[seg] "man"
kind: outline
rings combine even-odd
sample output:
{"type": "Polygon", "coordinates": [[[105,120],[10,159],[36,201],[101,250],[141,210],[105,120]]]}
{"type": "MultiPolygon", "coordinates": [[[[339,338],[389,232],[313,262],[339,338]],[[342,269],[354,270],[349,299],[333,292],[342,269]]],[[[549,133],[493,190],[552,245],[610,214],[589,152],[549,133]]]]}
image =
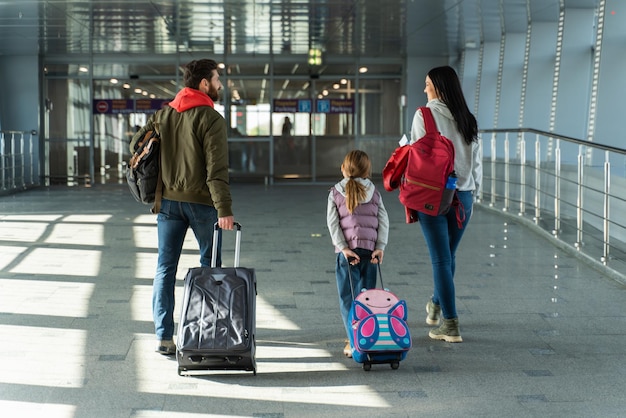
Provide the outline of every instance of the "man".
{"type": "MultiPolygon", "coordinates": [[[[222,86],[215,61],[206,59],[192,61],[186,65],[183,80],[185,86],[166,107],[149,118],[146,125],[133,137],[130,147],[132,153],[137,142],[147,131],[157,129],[161,136],[161,173],[163,184],[162,200],[157,217],[158,245],[158,264],[153,284],[153,315],[157,340],[156,352],[169,356],[177,351],[173,341],[174,327],[174,293],[177,269],[187,229],[191,227],[199,245],[201,266],[210,266],[213,234],[213,226],[217,222],[221,229],[233,230],[234,219],[229,184],[228,163],[227,128],[225,120],[214,108],[214,101],[218,100],[222,86]]],[[[222,265],[219,256],[216,265],[222,265]]]]}

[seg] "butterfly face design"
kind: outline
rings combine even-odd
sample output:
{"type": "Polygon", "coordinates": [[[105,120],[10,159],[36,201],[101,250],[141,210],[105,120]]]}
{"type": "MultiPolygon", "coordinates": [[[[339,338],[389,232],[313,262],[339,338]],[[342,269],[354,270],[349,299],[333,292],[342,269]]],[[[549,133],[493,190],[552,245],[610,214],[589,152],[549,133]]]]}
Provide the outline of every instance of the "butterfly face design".
{"type": "Polygon", "coordinates": [[[356,300],[367,306],[372,313],[387,313],[399,300],[393,293],[383,289],[371,289],[362,291],[356,298],[356,300]]]}
{"type": "Polygon", "coordinates": [[[388,314],[400,318],[405,322],[407,319],[407,308],[405,300],[400,300],[391,292],[381,289],[370,289],[360,293],[355,300],[354,305],[354,320],[359,320],[370,314],[388,314]]]}

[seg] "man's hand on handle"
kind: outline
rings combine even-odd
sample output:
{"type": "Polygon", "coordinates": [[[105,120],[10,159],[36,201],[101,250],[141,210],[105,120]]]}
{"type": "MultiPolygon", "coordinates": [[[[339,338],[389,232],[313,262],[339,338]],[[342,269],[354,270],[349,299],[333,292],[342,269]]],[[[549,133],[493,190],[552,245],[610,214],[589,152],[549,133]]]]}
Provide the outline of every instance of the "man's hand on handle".
{"type": "Polygon", "coordinates": [[[218,226],[222,229],[227,230],[231,230],[233,229],[235,220],[234,221],[234,216],[228,216],[226,217],[222,217],[218,218],[218,226]]]}

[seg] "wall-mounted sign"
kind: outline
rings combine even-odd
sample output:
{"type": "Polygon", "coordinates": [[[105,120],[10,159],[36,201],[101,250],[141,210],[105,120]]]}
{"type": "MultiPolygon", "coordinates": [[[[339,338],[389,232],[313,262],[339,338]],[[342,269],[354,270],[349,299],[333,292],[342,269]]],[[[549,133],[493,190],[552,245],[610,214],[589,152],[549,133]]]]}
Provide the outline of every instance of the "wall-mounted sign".
{"type": "Polygon", "coordinates": [[[313,104],[311,99],[274,99],[273,104],[273,112],[278,113],[313,113],[354,113],[354,99],[319,99],[315,101],[315,110],[313,110],[313,104]]]}
{"type": "Polygon", "coordinates": [[[142,113],[153,113],[160,109],[171,101],[170,99],[95,99],[93,103],[93,114],[119,114],[142,113]]]}
{"type": "Polygon", "coordinates": [[[329,113],[333,114],[342,113],[354,113],[354,99],[318,99],[316,102],[317,105],[316,108],[317,113],[329,113]]]}
{"type": "Polygon", "coordinates": [[[276,113],[296,113],[301,112],[306,113],[310,113],[312,109],[312,104],[310,99],[274,99],[273,104],[273,111],[276,113]]]}

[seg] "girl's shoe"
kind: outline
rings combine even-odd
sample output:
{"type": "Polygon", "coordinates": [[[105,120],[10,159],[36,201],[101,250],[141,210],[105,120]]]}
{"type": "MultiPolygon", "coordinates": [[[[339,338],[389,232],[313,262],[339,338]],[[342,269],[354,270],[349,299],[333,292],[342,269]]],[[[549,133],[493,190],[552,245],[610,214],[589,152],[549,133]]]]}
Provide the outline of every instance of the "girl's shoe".
{"type": "Polygon", "coordinates": [[[347,341],[345,346],[343,350],[344,355],[349,358],[353,358],[352,357],[351,347],[349,341],[347,341]]]}

